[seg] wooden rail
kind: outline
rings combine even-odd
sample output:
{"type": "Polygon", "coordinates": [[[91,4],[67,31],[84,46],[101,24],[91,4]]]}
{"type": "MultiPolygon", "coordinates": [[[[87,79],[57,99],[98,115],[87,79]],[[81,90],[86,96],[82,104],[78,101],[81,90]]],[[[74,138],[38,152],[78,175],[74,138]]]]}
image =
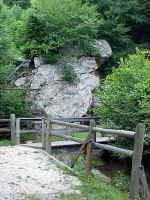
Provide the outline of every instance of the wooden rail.
{"type": "Polygon", "coordinates": [[[130,131],[119,130],[105,129],[100,127],[96,127],[94,124],[93,119],[90,123],[90,126],[80,125],[58,120],[53,120],[49,119],[47,122],[47,126],[49,127],[47,133],[47,140],[50,139],[47,143],[45,149],[50,153],[49,149],[51,149],[51,147],[52,135],[77,142],[81,144],[82,144],[81,149],[86,146],[86,153],[87,151],[86,158],[86,170],[88,174],[91,172],[92,162],[91,163],[92,155],[91,157],[92,147],[94,146],[98,148],[118,153],[121,153],[126,155],[132,158],[131,182],[130,185],[130,196],[131,200],[139,199],[141,196],[141,198],[145,200],[150,200],[150,196],[147,184],[146,177],[144,173],[144,169],[143,171],[140,170],[145,168],[141,165],[142,159],[143,147],[144,143],[144,139],[145,129],[144,124],[138,124],[136,128],[136,132],[130,131]],[[98,132],[103,134],[107,134],[125,137],[129,138],[134,140],[134,149],[132,150],[125,149],[116,147],[111,145],[97,143],[95,138],[96,134],[95,133],[98,132]],[[56,133],[53,132],[49,125],[50,123],[52,128],[52,124],[62,125],[68,127],[84,129],[88,130],[89,134],[87,139],[86,140],[82,140],[74,137],[56,133]],[[141,190],[145,192],[142,193],[142,198],[141,195],[141,190]]]}
{"type": "MultiPolygon", "coordinates": [[[[131,182],[130,185],[130,194],[131,200],[135,200],[140,198],[140,197],[144,200],[150,200],[150,196],[144,171],[144,167],[142,165],[142,159],[144,140],[145,128],[144,124],[139,123],[136,127],[136,132],[130,131],[119,130],[105,129],[101,127],[97,127],[95,122],[99,119],[83,118],[71,118],[73,119],[65,118],[58,119],[32,118],[16,118],[13,113],[9,119],[1,119],[0,122],[10,122],[10,129],[4,129],[0,128],[0,132],[6,132],[11,130],[11,135],[12,145],[16,145],[20,144],[20,133],[33,133],[42,132],[42,148],[49,153],[51,153],[52,136],[56,136],[69,140],[74,141],[81,144],[81,147],[79,153],[76,158],[75,161],[78,159],[80,153],[86,148],[86,168],[87,174],[91,173],[92,164],[91,159],[92,161],[92,151],[93,147],[94,147],[110,151],[124,154],[132,158],[131,182]],[[106,144],[100,144],[96,142],[96,132],[103,134],[115,135],[117,136],[126,137],[134,140],[134,146],[133,150],[125,149],[106,144]],[[21,121],[36,121],[41,124],[41,130],[21,130],[21,121]],[[74,133],[76,132],[88,132],[88,136],[85,140],[68,135],[70,133],[74,133]],[[67,127],[66,129],[53,129],[53,124],[59,125],[67,127]],[[75,122],[85,122],[90,120],[90,126],[73,123],[75,122]],[[142,195],[141,193],[142,190],[142,195]]],[[[72,167],[75,163],[74,161],[72,167]]]]}

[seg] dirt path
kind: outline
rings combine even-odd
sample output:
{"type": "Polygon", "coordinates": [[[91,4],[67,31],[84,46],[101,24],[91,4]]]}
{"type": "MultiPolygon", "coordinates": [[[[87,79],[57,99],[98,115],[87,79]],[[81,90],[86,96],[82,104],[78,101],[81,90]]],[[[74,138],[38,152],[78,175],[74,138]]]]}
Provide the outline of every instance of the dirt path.
{"type": "Polygon", "coordinates": [[[61,200],[60,196],[63,192],[65,195],[70,193],[75,192],[79,193],[79,191],[72,190],[72,185],[80,185],[80,181],[75,177],[69,175],[63,174],[63,171],[56,167],[56,165],[50,161],[48,157],[41,151],[26,147],[20,146],[14,147],[0,147],[0,200],[30,200],[34,199],[39,200],[61,200]]]}

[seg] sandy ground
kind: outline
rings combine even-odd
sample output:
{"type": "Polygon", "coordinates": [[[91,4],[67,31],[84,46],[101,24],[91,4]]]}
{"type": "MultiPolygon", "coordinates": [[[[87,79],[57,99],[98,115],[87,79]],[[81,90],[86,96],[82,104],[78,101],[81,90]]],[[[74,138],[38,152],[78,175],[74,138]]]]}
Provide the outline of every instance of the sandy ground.
{"type": "Polygon", "coordinates": [[[13,147],[0,147],[0,200],[29,200],[33,199],[48,200],[61,200],[60,196],[62,193],[67,194],[76,192],[79,193],[79,191],[72,190],[72,185],[80,185],[80,181],[75,177],[69,175],[63,174],[62,170],[56,167],[56,165],[50,161],[48,157],[42,151],[22,146],[17,146],[13,147]]]}

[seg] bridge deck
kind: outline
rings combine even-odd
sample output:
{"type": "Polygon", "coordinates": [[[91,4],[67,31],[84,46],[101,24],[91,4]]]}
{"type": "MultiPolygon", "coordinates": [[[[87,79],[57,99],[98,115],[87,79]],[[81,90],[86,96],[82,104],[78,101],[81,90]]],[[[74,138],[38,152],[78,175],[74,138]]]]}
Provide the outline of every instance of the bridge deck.
{"type": "MultiPolygon", "coordinates": [[[[57,142],[52,142],[52,146],[53,148],[62,147],[68,147],[74,146],[78,146],[82,145],[78,143],[73,141],[55,141],[57,142]]],[[[100,137],[102,138],[97,138],[96,142],[97,141],[99,143],[106,143],[110,142],[114,140],[114,137],[100,137]]],[[[27,144],[23,144],[21,145],[31,147],[38,148],[42,148],[42,144],[40,143],[33,143],[29,141],[27,144]]]]}

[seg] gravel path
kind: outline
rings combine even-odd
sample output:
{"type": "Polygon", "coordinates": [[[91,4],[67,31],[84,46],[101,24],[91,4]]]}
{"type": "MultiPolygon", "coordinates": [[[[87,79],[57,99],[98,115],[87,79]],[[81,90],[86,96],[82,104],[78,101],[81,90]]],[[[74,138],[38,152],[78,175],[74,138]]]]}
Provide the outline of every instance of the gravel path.
{"type": "Polygon", "coordinates": [[[63,174],[63,171],[56,167],[56,165],[50,161],[48,157],[42,151],[33,149],[28,147],[18,146],[13,147],[0,147],[0,200],[29,200],[33,199],[40,200],[60,200],[60,196],[62,193],[67,194],[76,192],[79,193],[79,191],[72,190],[72,185],[80,185],[80,181],[75,177],[69,175],[63,174]]]}

